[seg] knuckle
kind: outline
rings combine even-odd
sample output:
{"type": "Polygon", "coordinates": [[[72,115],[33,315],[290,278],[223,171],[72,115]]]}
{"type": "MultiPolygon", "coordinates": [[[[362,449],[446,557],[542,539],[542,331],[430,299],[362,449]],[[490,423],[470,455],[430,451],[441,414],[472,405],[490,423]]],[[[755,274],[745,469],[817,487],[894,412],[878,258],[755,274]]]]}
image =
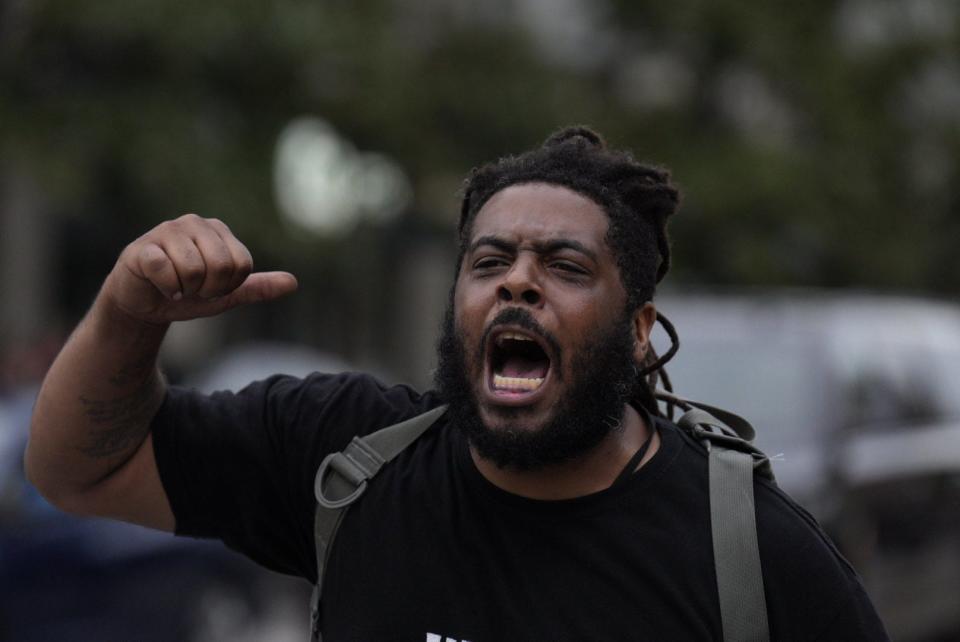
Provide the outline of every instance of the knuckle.
{"type": "Polygon", "coordinates": [[[151,243],[147,243],[139,246],[135,251],[136,260],[147,270],[158,271],[166,267],[168,260],[166,255],[158,246],[151,243]]]}
{"type": "Polygon", "coordinates": [[[167,259],[163,254],[156,252],[145,252],[142,256],[142,263],[145,270],[154,273],[162,272],[168,265],[167,259]]]}
{"type": "Polygon", "coordinates": [[[156,228],[157,238],[162,239],[169,240],[183,235],[185,227],[183,217],[165,222],[156,228]]]}
{"type": "Polygon", "coordinates": [[[236,269],[237,273],[243,274],[245,276],[249,274],[253,271],[253,263],[252,258],[248,255],[238,260],[236,269]]]}
{"type": "Polygon", "coordinates": [[[182,266],[178,271],[180,278],[184,281],[192,284],[201,281],[205,275],[205,270],[202,264],[191,263],[182,266]]]}
{"type": "Polygon", "coordinates": [[[234,271],[234,265],[232,261],[229,257],[222,256],[211,260],[208,264],[208,271],[217,277],[231,277],[234,271]]]}

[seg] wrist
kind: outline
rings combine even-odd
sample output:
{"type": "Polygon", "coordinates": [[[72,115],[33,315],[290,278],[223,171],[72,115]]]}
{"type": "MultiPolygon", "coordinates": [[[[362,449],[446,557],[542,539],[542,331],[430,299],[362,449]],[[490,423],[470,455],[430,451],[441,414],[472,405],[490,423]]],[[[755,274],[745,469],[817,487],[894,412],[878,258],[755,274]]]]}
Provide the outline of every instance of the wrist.
{"type": "Polygon", "coordinates": [[[125,344],[134,344],[143,349],[153,349],[159,352],[159,347],[169,327],[170,322],[153,322],[137,318],[126,311],[106,292],[100,291],[88,315],[87,321],[91,324],[93,332],[101,339],[111,342],[119,341],[125,344]]]}

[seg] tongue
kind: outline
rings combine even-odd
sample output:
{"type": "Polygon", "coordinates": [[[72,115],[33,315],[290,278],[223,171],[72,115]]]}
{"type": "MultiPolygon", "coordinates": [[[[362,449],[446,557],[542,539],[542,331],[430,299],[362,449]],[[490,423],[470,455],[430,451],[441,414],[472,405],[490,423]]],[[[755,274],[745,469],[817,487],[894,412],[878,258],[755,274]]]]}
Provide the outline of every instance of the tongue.
{"type": "Polygon", "coordinates": [[[541,359],[532,359],[521,356],[510,356],[505,361],[499,374],[507,377],[530,378],[541,378],[546,375],[549,363],[541,359]]]}

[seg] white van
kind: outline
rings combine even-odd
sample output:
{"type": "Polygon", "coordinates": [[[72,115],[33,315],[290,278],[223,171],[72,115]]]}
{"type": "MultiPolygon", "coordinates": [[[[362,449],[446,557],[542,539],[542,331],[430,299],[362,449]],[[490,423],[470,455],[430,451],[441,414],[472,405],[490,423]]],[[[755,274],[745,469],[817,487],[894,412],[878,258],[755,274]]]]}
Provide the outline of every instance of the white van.
{"type": "MultiPolygon", "coordinates": [[[[771,457],[779,485],[813,513],[859,571],[892,637],[899,640],[960,639],[960,306],[926,299],[845,293],[758,291],[716,294],[664,294],[656,299],[657,308],[676,326],[682,348],[667,368],[677,394],[732,410],[750,420],[757,430],[756,444],[771,457]]],[[[664,334],[654,339],[661,355],[669,344],[664,334]]]]}

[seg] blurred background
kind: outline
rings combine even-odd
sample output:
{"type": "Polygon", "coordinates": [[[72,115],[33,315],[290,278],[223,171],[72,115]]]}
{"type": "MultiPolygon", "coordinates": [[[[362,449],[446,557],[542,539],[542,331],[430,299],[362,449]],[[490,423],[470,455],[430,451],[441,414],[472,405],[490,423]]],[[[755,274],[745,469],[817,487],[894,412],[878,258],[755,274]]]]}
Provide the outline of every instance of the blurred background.
{"type": "Polygon", "coordinates": [[[391,382],[430,385],[436,327],[450,286],[460,186],[472,166],[536,145],[558,127],[581,122],[598,128],[612,144],[672,170],[686,197],[672,225],[675,261],[659,307],[676,323],[684,345],[672,371],[677,391],[730,408],[752,418],[785,488],[810,507],[857,566],[895,638],[909,640],[960,640],[960,313],[953,301],[960,286],[960,152],[960,5],[950,0],[841,0],[794,3],[616,0],[356,0],[246,2],[1,0],[0,19],[0,639],[143,640],[144,621],[163,639],[303,639],[306,619],[304,584],[258,571],[219,548],[55,513],[23,482],[19,463],[33,396],[47,366],[125,245],[157,223],[189,212],[222,218],[251,250],[259,268],[293,271],[301,290],[289,299],[173,327],[162,357],[171,381],[207,389],[232,388],[275,371],[365,369],[391,382]]]}

